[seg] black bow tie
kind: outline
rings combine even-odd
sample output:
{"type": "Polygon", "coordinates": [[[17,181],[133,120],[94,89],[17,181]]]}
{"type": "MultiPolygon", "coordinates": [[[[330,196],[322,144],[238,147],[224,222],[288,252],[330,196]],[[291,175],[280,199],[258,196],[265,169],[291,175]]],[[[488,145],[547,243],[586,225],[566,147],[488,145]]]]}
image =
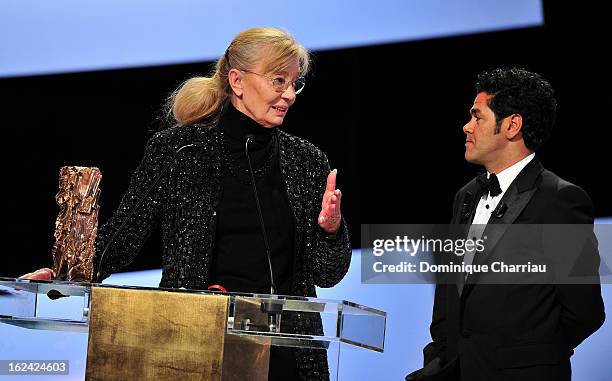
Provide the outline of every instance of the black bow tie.
{"type": "Polygon", "coordinates": [[[488,179],[486,173],[482,173],[477,177],[477,181],[480,183],[481,189],[485,194],[489,193],[492,197],[494,197],[502,193],[497,177],[494,173],[490,174],[488,179]]]}

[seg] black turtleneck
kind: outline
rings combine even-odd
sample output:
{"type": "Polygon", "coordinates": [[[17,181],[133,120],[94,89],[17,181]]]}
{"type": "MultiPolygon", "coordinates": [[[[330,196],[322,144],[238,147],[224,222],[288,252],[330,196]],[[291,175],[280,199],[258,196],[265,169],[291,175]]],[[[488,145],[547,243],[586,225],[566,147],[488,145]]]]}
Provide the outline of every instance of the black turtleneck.
{"type": "MultiPolygon", "coordinates": [[[[256,179],[257,189],[270,248],[273,272],[278,294],[291,295],[292,290],[294,255],[294,221],[282,181],[279,165],[277,137],[275,128],[265,128],[235,108],[231,102],[227,102],[218,124],[223,136],[224,144],[224,175],[222,183],[223,191],[217,210],[216,242],[211,273],[211,284],[219,284],[231,292],[270,293],[270,278],[265,246],[261,231],[260,222],[249,174],[245,150],[246,135],[253,135],[253,142],[249,144],[249,152],[256,179]]],[[[270,355],[269,381],[298,379],[295,356],[289,348],[272,347],[270,355]]]]}
{"type": "Polygon", "coordinates": [[[247,171],[248,166],[244,150],[247,135],[252,134],[255,140],[248,145],[253,170],[257,174],[256,184],[270,247],[274,277],[278,294],[291,294],[294,257],[294,221],[282,181],[279,165],[277,143],[277,131],[273,128],[265,128],[235,108],[231,103],[227,101],[219,122],[219,127],[223,135],[225,155],[228,155],[224,162],[223,192],[217,210],[216,242],[211,276],[211,284],[220,284],[231,292],[270,293],[270,278],[264,241],[261,232],[260,223],[249,175],[247,171]]]}

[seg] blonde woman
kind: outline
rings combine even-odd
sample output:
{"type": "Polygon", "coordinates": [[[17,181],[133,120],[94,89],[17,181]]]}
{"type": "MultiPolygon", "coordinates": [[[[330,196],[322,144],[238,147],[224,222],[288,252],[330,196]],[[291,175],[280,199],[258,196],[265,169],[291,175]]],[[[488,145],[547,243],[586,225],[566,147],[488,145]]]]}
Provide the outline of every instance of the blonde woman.
{"type": "MultiPolygon", "coordinates": [[[[272,28],[253,28],[238,34],[217,62],[214,73],[209,77],[198,77],[187,80],[170,97],[168,111],[176,121],[176,125],[158,133],[148,142],[142,162],[133,174],[130,185],[113,217],[98,230],[94,273],[99,281],[130,263],[159,222],[163,238],[163,270],[160,286],[170,288],[206,289],[213,284],[230,291],[315,296],[315,286],[331,287],[340,281],[350,266],[351,250],[347,228],[341,216],[341,192],[336,187],[336,171],[331,171],[325,154],[308,142],[278,129],[304,86],[304,79],[309,67],[309,53],[286,32],[272,28]],[[245,149],[247,136],[251,138],[248,148],[259,201],[255,200],[245,149]],[[257,204],[259,203],[268,243],[263,235],[257,204]],[[267,246],[272,259],[268,263],[267,246]]],[[[274,350],[271,355],[270,380],[328,380],[327,359],[324,350],[274,350]]],[[[321,330],[320,320],[300,314],[288,318],[284,325],[294,333],[313,334],[321,330]]],[[[43,269],[29,275],[35,278],[47,274],[43,269]]]]}

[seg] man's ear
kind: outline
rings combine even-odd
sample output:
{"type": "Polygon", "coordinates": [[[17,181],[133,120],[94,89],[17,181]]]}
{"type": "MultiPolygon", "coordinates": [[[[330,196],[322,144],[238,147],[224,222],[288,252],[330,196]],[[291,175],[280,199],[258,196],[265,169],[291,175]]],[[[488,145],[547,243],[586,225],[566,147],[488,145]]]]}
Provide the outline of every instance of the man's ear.
{"type": "Polygon", "coordinates": [[[232,68],[228,73],[228,79],[230,86],[237,97],[241,97],[243,92],[243,85],[242,80],[243,78],[242,73],[238,69],[232,68]]]}
{"type": "Polygon", "coordinates": [[[507,126],[504,128],[504,132],[508,140],[514,140],[521,137],[521,133],[523,122],[523,117],[519,114],[512,114],[506,118],[508,122],[507,126]]]}

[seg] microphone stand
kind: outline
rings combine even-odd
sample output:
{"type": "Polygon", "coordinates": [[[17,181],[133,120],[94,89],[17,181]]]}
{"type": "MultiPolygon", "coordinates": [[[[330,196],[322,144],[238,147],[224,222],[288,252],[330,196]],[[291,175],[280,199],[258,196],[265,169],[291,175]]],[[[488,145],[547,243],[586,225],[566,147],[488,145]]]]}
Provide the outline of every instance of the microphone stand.
{"type": "MultiPolygon", "coordinates": [[[[252,187],[256,203],[263,238],[266,251],[270,277],[270,293],[272,296],[276,296],[276,286],[274,280],[270,249],[262,212],[251,162],[249,154],[248,146],[250,142],[254,137],[252,134],[248,134],[246,139],[245,146],[245,153],[247,160],[252,187]]],[[[281,316],[283,309],[283,303],[281,300],[271,298],[261,302],[261,311],[268,314],[268,327],[270,332],[280,332],[281,316]]]]}

